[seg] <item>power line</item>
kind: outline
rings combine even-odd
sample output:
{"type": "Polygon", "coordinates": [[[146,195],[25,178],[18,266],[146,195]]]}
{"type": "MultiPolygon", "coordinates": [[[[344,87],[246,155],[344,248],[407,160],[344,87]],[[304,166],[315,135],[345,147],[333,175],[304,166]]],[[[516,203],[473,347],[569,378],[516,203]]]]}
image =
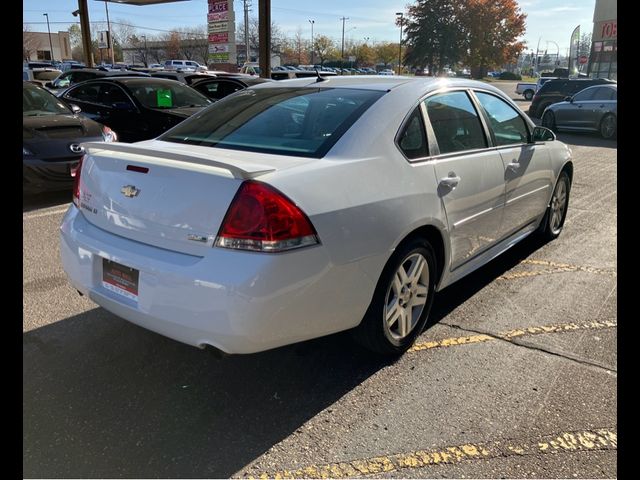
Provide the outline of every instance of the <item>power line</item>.
{"type": "MultiPolygon", "coordinates": [[[[147,30],[154,31],[169,33],[176,33],[182,35],[199,36],[203,38],[208,38],[207,34],[194,33],[190,33],[182,32],[174,30],[167,30],[149,27],[141,26],[118,22],[111,21],[110,23],[113,25],[121,25],[129,27],[147,31],[147,30]]],[[[52,24],[81,24],[77,21],[73,22],[49,22],[52,24]]],[[[46,22],[23,22],[23,24],[35,25],[40,24],[46,24],[46,22]]],[[[91,21],[90,23],[94,25],[98,25],[105,24],[105,21],[91,21]]]]}

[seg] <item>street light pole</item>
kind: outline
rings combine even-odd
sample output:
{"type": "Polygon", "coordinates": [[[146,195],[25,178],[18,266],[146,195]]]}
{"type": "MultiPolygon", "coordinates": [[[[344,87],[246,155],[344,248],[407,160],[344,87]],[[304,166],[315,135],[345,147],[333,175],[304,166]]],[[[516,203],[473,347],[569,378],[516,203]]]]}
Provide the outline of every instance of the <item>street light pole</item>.
{"type": "Polygon", "coordinates": [[[400,20],[400,32],[399,53],[398,74],[399,75],[401,74],[402,56],[402,44],[401,46],[402,38],[403,17],[403,12],[396,12],[396,16],[399,16],[400,20]]]}
{"type": "Polygon", "coordinates": [[[147,44],[147,40],[146,35],[141,35],[141,38],[144,38],[144,42],[145,48],[144,53],[145,51],[144,57],[144,61],[145,67],[148,67],[148,55],[147,44]]]}
{"type": "Polygon", "coordinates": [[[52,43],[51,35],[50,30],[48,13],[44,13],[43,16],[46,16],[47,22],[48,34],[51,51],[51,61],[54,61],[54,53],[52,43]]]}
{"type": "Polygon", "coordinates": [[[548,47],[548,43],[552,43],[556,46],[557,50],[556,57],[556,66],[560,65],[559,64],[559,47],[557,43],[553,41],[547,41],[547,45],[548,47]]]}
{"type": "Polygon", "coordinates": [[[342,37],[341,56],[341,68],[344,64],[344,45],[345,21],[349,19],[348,17],[343,17],[341,18],[342,22],[342,37]]]}
{"type": "Polygon", "coordinates": [[[308,20],[311,25],[311,65],[314,65],[314,55],[313,30],[315,20],[310,19],[308,20]]]}

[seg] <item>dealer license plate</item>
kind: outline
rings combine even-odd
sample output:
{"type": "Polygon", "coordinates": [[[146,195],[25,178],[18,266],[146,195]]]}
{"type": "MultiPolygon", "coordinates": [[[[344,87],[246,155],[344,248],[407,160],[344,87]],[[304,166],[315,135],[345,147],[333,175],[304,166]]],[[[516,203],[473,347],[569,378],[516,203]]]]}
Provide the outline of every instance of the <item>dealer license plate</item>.
{"type": "Polygon", "coordinates": [[[102,283],[105,288],[115,293],[132,300],[138,301],[139,270],[103,258],[103,268],[102,283]]]}

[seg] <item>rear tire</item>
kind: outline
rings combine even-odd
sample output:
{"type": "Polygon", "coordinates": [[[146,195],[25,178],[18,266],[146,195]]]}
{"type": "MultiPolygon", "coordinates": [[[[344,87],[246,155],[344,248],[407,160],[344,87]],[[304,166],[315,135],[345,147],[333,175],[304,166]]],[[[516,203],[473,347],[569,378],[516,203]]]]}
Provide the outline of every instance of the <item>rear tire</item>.
{"type": "Polygon", "coordinates": [[[568,208],[571,183],[569,176],[566,171],[562,171],[557,181],[551,200],[544,217],[541,223],[538,231],[541,237],[546,241],[551,241],[558,237],[562,231],[566,217],[568,208]]]}
{"type": "Polygon", "coordinates": [[[600,125],[600,132],[601,136],[605,139],[611,139],[615,137],[617,133],[617,120],[615,116],[611,114],[606,114],[602,119],[600,125]]]}
{"type": "Polygon", "coordinates": [[[528,90],[524,92],[524,96],[525,100],[529,101],[533,98],[534,94],[535,93],[531,90],[528,90]]]}
{"type": "Polygon", "coordinates": [[[371,351],[385,355],[400,355],[410,348],[425,326],[434,297],[436,274],[436,261],[434,251],[429,242],[422,238],[415,238],[398,248],[388,261],[380,277],[371,302],[360,325],[353,330],[353,336],[358,343],[371,351]]]}
{"type": "Polygon", "coordinates": [[[554,113],[550,111],[545,111],[542,117],[541,121],[541,125],[544,127],[548,128],[553,131],[556,132],[557,130],[554,113]]]}

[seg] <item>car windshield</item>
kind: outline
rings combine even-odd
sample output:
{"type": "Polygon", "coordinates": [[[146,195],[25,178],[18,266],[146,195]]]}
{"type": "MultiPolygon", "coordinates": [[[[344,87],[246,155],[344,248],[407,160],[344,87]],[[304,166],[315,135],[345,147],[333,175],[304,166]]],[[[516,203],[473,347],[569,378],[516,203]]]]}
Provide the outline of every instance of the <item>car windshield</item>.
{"type": "Polygon", "coordinates": [[[133,95],[141,104],[148,108],[165,109],[169,109],[185,107],[201,107],[209,105],[211,101],[201,94],[189,87],[177,82],[162,82],[146,81],[144,82],[127,84],[133,95]]]}
{"type": "Polygon", "coordinates": [[[213,106],[183,122],[160,137],[161,140],[230,149],[321,158],[371,104],[382,96],[384,92],[367,90],[324,88],[265,88],[253,90],[243,90],[217,102],[213,106]]]}
{"type": "Polygon", "coordinates": [[[70,109],[53,95],[42,89],[32,85],[23,84],[23,116],[30,116],[53,115],[60,114],[71,114],[70,109]]]}

